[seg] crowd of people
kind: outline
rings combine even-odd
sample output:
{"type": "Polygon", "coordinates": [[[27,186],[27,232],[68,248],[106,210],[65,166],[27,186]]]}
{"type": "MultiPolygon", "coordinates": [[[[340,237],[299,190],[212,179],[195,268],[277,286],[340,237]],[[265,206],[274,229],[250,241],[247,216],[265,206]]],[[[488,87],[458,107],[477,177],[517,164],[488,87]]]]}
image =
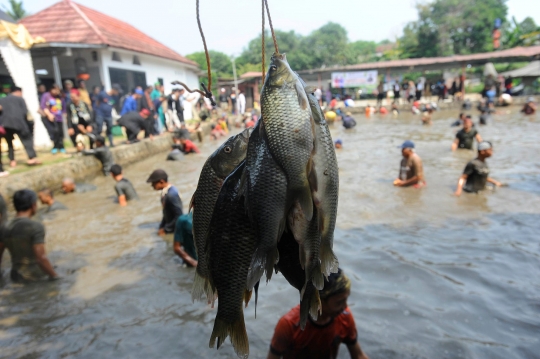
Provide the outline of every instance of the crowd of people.
{"type": "MultiPolygon", "coordinates": [[[[140,132],[150,139],[164,131],[174,132],[172,148],[166,159],[178,160],[187,154],[201,152],[190,139],[192,133],[198,131],[198,127],[188,128],[183,118],[183,102],[196,99],[184,98],[184,89],[175,89],[166,97],[160,84],[135,89],[124,97],[114,88],[109,91],[95,89],[90,95],[81,81],[76,89],[67,80],[63,91],[56,85],[40,92],[41,112],[54,145],[53,153],[64,152],[61,116],[65,113],[70,138],[81,154],[95,156],[102,164],[103,174],[113,178],[118,205],[123,206],[139,198],[135,188],[124,175],[122,167],[114,162],[110,147],[114,146],[112,135],[113,109],[121,116],[116,123],[125,128],[128,143],[137,143],[140,132]],[[106,139],[102,134],[104,124],[106,128],[106,139]]],[[[352,358],[369,359],[358,343],[356,326],[352,314],[347,305],[352,283],[341,269],[325,279],[324,288],[320,292],[322,313],[317,320],[309,320],[304,331],[299,328],[299,306],[292,309],[278,321],[270,346],[269,359],[306,357],[336,357],[339,345],[344,342],[352,358]]],[[[55,199],[53,189],[44,188],[36,192],[28,189],[17,191],[12,198],[16,217],[7,223],[7,205],[0,195],[0,266],[4,250],[10,251],[12,265],[10,276],[14,282],[30,282],[46,277],[53,281],[60,278],[46,254],[44,224],[32,218],[38,214],[37,200],[44,204],[46,213],[68,209],[55,199]]],[[[162,215],[157,235],[173,234],[173,252],[183,260],[184,266],[196,267],[198,259],[192,235],[192,214],[183,212],[183,203],[178,190],[169,180],[168,173],[159,168],[150,174],[146,182],[156,191],[160,192],[162,215]]],[[[471,151],[477,142],[477,157],[467,164],[458,179],[455,195],[460,196],[463,192],[474,193],[486,189],[489,184],[500,188],[503,184],[493,179],[486,161],[493,153],[493,145],[482,138],[470,115],[462,113],[452,126],[462,126],[451,145],[451,151],[471,151]]],[[[254,128],[259,116],[259,109],[241,109],[235,93],[228,95],[221,90],[218,99],[219,109],[213,109],[205,99],[197,99],[199,117],[204,121],[215,116],[210,137],[218,140],[229,132],[229,113],[238,113],[234,127],[254,128]]],[[[1,119],[5,137],[8,142],[10,160],[14,161],[13,148],[9,143],[14,134],[18,135],[28,154],[29,164],[38,163],[31,144],[32,123],[28,119],[21,88],[13,87],[9,95],[0,100],[3,112],[1,119]]],[[[413,141],[407,140],[401,146],[402,157],[397,177],[393,182],[394,186],[421,188],[426,186],[423,164],[413,141]]],[[[406,96],[413,94],[412,104],[422,115],[422,123],[429,123],[436,104],[419,104],[425,84],[408,84],[406,96]]],[[[340,119],[346,131],[358,125],[351,112],[342,112],[334,98],[326,105],[325,118],[331,123],[340,119]]],[[[62,181],[62,192],[66,194],[93,191],[97,187],[67,178],[62,181]]],[[[479,125],[487,124],[493,111],[493,102],[488,100],[479,104],[479,125]]],[[[521,112],[532,115],[536,110],[534,99],[529,99],[521,112]]],[[[389,113],[382,104],[377,111],[369,105],[365,115],[389,113]]],[[[336,148],[342,148],[344,142],[336,140],[336,148]]],[[[395,104],[390,111],[400,113],[395,104]]]]}

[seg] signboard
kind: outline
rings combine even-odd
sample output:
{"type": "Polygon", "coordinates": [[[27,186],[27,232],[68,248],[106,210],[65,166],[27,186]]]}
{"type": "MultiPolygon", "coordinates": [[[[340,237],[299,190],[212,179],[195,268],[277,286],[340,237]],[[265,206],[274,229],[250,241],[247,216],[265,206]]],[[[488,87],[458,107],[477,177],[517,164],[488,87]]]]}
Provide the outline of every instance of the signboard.
{"type": "Polygon", "coordinates": [[[378,80],[378,70],[374,70],[370,71],[344,72],[332,72],[332,88],[361,88],[364,92],[369,93],[373,92],[377,88],[378,80]]]}

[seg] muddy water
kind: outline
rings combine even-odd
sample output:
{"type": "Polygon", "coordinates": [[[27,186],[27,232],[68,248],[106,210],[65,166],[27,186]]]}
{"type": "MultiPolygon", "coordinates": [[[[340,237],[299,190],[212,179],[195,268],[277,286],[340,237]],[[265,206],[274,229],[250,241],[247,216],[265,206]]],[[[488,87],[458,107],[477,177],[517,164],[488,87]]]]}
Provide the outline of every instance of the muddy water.
{"type": "MultiPolygon", "coordinates": [[[[516,113],[495,116],[488,126],[479,128],[483,137],[494,142],[495,156],[488,161],[494,178],[509,184],[507,188],[454,198],[452,192],[461,171],[474,154],[470,152],[453,153],[449,150],[455,129],[448,127],[458,113],[439,112],[430,128],[421,126],[417,117],[359,119],[357,128],[347,133],[336,125],[332,135],[344,141],[344,147],[338,154],[341,175],[340,204],[335,246],[341,265],[353,280],[353,289],[349,304],[356,318],[360,342],[371,358],[540,358],[540,165],[540,118],[524,118],[516,113]],[[428,186],[422,190],[394,188],[391,183],[397,175],[400,153],[397,147],[405,139],[416,141],[418,154],[423,158],[428,186]]],[[[154,168],[165,168],[179,188],[186,208],[205,158],[216,146],[209,142],[203,148],[203,154],[190,156],[180,163],[166,163],[163,154],[126,168],[125,174],[134,184],[142,199],[122,209],[113,203],[113,179],[99,178],[92,182],[98,186],[97,192],[57,197],[71,209],[44,220],[47,227],[47,250],[63,281],[22,286],[12,284],[7,277],[8,258],[3,263],[4,279],[0,285],[0,358],[114,357],[126,358],[234,358],[234,353],[228,341],[219,352],[207,347],[216,310],[199,303],[192,304],[189,294],[194,270],[184,268],[172,252],[172,237],[161,238],[156,235],[160,214],[159,194],[143,181],[154,168]]],[[[297,293],[278,275],[267,285],[261,287],[257,320],[251,306],[245,311],[252,358],[265,358],[274,327],[279,317],[297,303],[297,293]]],[[[339,358],[349,357],[343,347],[339,358]]]]}

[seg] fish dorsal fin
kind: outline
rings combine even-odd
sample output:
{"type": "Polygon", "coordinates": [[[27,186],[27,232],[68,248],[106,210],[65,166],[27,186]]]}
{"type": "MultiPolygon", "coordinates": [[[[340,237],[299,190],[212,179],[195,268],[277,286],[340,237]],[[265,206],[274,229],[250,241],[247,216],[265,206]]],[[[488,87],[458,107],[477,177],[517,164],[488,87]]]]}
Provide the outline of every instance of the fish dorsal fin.
{"type": "Polygon", "coordinates": [[[317,87],[313,86],[305,86],[304,88],[306,93],[311,94],[312,94],[316,91],[317,87]]]}

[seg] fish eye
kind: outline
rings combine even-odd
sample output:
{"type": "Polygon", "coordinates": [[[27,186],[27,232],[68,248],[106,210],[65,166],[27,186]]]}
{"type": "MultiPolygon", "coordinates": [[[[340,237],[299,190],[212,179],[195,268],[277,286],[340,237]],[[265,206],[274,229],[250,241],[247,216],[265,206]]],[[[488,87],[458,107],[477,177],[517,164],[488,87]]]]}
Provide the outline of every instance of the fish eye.
{"type": "Polygon", "coordinates": [[[226,153],[230,153],[232,152],[232,148],[230,146],[226,146],[224,149],[225,154],[226,153]]]}
{"type": "Polygon", "coordinates": [[[277,66],[275,65],[271,65],[270,69],[273,71],[276,71],[277,70],[277,66]]]}

